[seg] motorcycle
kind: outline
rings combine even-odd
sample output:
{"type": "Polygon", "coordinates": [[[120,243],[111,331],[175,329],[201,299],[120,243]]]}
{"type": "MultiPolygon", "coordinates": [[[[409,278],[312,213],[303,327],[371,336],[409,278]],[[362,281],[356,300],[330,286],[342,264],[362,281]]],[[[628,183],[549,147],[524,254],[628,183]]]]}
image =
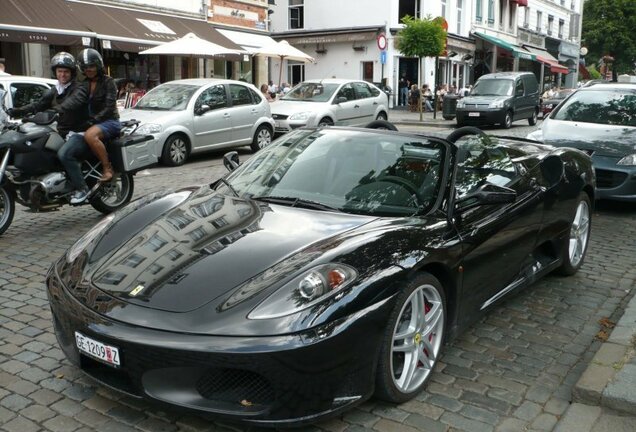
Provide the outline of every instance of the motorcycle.
{"type": "MultiPolygon", "coordinates": [[[[57,152],[65,142],[52,125],[58,117],[48,112],[42,112],[23,118],[21,123],[10,122],[3,103],[5,94],[5,90],[0,90],[0,235],[4,233],[12,223],[15,211],[16,202],[35,212],[51,211],[70,203],[70,198],[75,189],[57,156],[57,152]]],[[[81,205],[90,205],[98,211],[107,214],[119,209],[131,200],[134,190],[134,173],[158,162],[154,137],[150,135],[135,135],[134,133],[140,122],[136,120],[122,122],[122,136],[106,144],[115,175],[110,182],[98,182],[101,175],[101,164],[97,159],[92,157],[82,162],[82,174],[91,191],[88,198],[81,205]]]]}

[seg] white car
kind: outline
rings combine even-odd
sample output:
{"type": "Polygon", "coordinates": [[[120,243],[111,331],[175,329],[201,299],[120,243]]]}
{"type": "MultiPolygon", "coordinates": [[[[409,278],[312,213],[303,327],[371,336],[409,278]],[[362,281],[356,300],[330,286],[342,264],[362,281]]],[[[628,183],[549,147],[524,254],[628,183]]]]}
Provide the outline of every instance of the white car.
{"type": "Polygon", "coordinates": [[[388,120],[389,107],[387,94],[374,85],[365,81],[338,79],[324,79],[322,80],[310,80],[300,83],[278,100],[271,103],[272,115],[276,123],[276,133],[285,133],[297,128],[305,126],[313,127],[321,125],[341,125],[362,126],[374,120],[388,120]]]}
{"type": "Polygon", "coordinates": [[[274,126],[269,103],[253,85],[244,82],[224,79],[186,79],[171,81],[157,86],[143,96],[133,108],[122,110],[120,116],[122,120],[140,119],[141,123],[135,133],[154,135],[157,145],[156,154],[160,156],[162,163],[171,166],[182,165],[190,154],[208,150],[249,145],[255,152],[270,143],[273,136],[274,126]]]}
{"type": "Polygon", "coordinates": [[[45,92],[56,84],[56,80],[51,79],[27,76],[11,75],[0,75],[0,88],[6,91],[4,105],[7,109],[12,108],[18,108],[38,100],[42,97],[45,92]]]}

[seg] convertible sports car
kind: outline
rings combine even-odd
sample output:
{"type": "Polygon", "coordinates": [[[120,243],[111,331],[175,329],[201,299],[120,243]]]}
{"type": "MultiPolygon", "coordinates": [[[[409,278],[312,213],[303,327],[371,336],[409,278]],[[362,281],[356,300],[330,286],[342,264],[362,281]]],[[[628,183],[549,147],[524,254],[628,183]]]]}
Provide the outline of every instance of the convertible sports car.
{"type": "Polygon", "coordinates": [[[146,196],[109,215],[82,237],[52,266],[46,281],[57,338],[66,356],[86,373],[106,385],[133,396],[261,425],[301,424],[337,413],[374,396],[399,404],[414,397],[424,388],[446,342],[507,294],[529,284],[553,270],[572,275],[583,263],[589,238],[595,176],[588,156],[581,151],[489,136],[474,128],[460,128],[444,139],[387,130],[329,127],[297,130],[287,134],[239,165],[236,153],[226,155],[224,162],[233,172],[212,184],[146,196]]]}

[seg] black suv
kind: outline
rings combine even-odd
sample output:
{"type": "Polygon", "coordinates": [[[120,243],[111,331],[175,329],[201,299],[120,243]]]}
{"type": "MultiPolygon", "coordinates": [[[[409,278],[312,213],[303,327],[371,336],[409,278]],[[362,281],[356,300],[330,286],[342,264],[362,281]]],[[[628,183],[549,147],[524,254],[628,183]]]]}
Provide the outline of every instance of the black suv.
{"type": "Polygon", "coordinates": [[[527,119],[530,125],[536,124],[540,106],[539,86],[535,75],[531,72],[500,72],[480,76],[469,95],[458,101],[456,113],[457,125],[461,126],[469,124],[500,124],[505,128],[510,128],[513,121],[527,119]]]}

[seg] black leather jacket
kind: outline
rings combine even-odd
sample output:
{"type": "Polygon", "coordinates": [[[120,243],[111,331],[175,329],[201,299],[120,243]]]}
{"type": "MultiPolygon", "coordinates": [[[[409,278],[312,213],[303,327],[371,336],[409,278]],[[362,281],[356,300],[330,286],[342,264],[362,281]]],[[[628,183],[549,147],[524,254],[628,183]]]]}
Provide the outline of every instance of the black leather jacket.
{"type": "Polygon", "coordinates": [[[43,111],[48,110],[55,110],[59,115],[57,122],[57,129],[59,134],[64,137],[71,131],[79,132],[87,130],[88,124],[88,95],[85,87],[74,80],[64,91],[62,94],[58,94],[56,87],[50,89],[43,95],[41,99],[13,110],[17,115],[43,111]]]}
{"type": "Polygon", "coordinates": [[[106,75],[102,75],[98,77],[93,94],[90,96],[90,81],[85,80],[83,84],[89,97],[89,112],[90,118],[93,123],[100,123],[109,120],[119,120],[119,115],[116,104],[117,94],[117,87],[115,81],[112,77],[106,75]]]}

